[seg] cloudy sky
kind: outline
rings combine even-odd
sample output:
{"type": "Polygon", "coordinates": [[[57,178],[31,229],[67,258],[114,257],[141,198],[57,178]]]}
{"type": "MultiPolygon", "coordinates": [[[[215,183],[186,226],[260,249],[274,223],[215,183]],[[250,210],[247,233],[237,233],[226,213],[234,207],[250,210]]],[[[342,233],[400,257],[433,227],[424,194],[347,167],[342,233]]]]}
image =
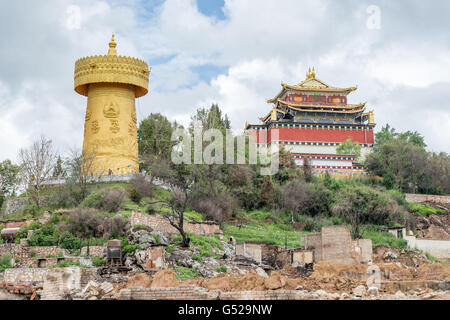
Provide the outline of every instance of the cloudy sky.
{"type": "Polygon", "coordinates": [[[450,1],[398,1],[324,0],[317,1],[283,0],[126,0],[49,0],[37,1],[0,1],[0,161],[6,158],[15,160],[19,148],[27,146],[42,133],[52,139],[61,153],[82,145],[84,116],[87,100],[73,91],[74,62],[80,57],[106,53],[112,31],[116,34],[118,54],[144,59],[152,68],[149,94],[136,102],[138,122],[152,112],[160,112],[185,124],[197,108],[217,102],[231,118],[234,130],[241,131],[246,120],[255,123],[272,108],[264,101],[279,93],[281,82],[295,84],[304,80],[307,68],[314,65],[319,79],[338,87],[359,86],[349,97],[349,103],[367,102],[368,110],[374,110],[378,130],[387,123],[399,131],[416,130],[423,134],[429,150],[450,152],[450,1]]]}

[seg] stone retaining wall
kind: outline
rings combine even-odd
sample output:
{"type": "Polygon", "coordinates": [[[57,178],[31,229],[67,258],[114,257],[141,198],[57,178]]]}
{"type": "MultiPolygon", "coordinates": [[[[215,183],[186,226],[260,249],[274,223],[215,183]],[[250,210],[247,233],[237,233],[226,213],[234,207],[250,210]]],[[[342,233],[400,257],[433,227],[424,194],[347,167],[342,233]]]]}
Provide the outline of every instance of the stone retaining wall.
{"type": "MultiPolygon", "coordinates": [[[[149,227],[153,230],[169,235],[174,234],[178,234],[178,230],[175,229],[165,218],[160,215],[156,214],[144,214],[139,212],[133,211],[130,217],[130,222],[131,226],[139,225],[143,225],[149,227]]],[[[187,232],[193,233],[197,235],[203,235],[222,234],[218,224],[214,222],[184,222],[184,231],[187,232]]]]}
{"type": "Polygon", "coordinates": [[[0,256],[6,254],[10,254],[14,258],[22,259],[35,258],[41,257],[42,258],[63,256],[68,254],[68,250],[53,246],[43,246],[29,247],[23,246],[19,244],[2,244],[0,247],[0,256]]]}
{"type": "Polygon", "coordinates": [[[9,268],[11,269],[6,269],[4,273],[4,277],[3,281],[7,283],[15,285],[19,284],[23,284],[32,285],[42,286],[48,271],[48,269],[38,268],[9,268]]]}
{"type": "Polygon", "coordinates": [[[450,280],[440,280],[426,281],[421,280],[417,281],[397,281],[381,282],[381,289],[385,292],[394,293],[399,290],[403,292],[407,292],[410,290],[416,290],[419,288],[424,289],[429,288],[436,291],[441,290],[450,290],[450,280]]]}
{"type": "Polygon", "coordinates": [[[126,289],[122,289],[119,294],[118,300],[206,300],[217,299],[218,293],[216,292],[208,292],[206,289],[190,285],[186,285],[173,288],[150,288],[134,287],[126,289]]]}
{"type": "Polygon", "coordinates": [[[427,202],[427,201],[439,203],[450,203],[450,196],[429,195],[419,194],[405,194],[406,201],[411,202],[427,202]]]}
{"type": "MultiPolygon", "coordinates": [[[[89,249],[89,256],[92,257],[98,257],[102,258],[106,256],[106,247],[104,246],[90,246],[89,249]]],[[[80,254],[83,256],[86,256],[87,254],[87,247],[83,247],[80,254]]]]}
{"type": "Polygon", "coordinates": [[[299,300],[304,299],[304,295],[300,292],[295,290],[242,291],[228,292],[209,291],[205,289],[191,285],[184,285],[174,288],[150,288],[134,287],[126,289],[122,289],[119,294],[119,300],[299,300]]]}
{"type": "MultiPolygon", "coordinates": [[[[30,203],[30,201],[27,197],[23,197],[21,198],[15,198],[6,200],[3,205],[1,209],[3,209],[5,214],[8,214],[23,210],[24,207],[30,203]]],[[[50,206],[55,204],[55,201],[53,197],[49,196],[43,196],[40,198],[42,205],[46,206],[46,205],[50,206]]]]}

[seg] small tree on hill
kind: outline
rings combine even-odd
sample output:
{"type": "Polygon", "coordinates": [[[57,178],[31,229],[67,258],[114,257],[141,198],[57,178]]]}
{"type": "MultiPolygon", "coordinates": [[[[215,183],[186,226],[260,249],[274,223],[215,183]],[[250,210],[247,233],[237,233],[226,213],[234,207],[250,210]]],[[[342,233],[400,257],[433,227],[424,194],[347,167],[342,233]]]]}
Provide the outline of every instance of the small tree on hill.
{"type": "Polygon", "coordinates": [[[9,196],[14,194],[16,189],[19,182],[19,170],[20,170],[19,166],[15,165],[9,160],[5,160],[2,162],[0,162],[0,208],[1,208],[4,200],[9,196]]]}
{"type": "Polygon", "coordinates": [[[53,170],[52,178],[56,179],[61,178],[65,176],[65,171],[63,167],[63,162],[60,155],[59,157],[58,155],[56,162],[56,164],[53,170]]]}
{"type": "Polygon", "coordinates": [[[310,160],[308,156],[305,156],[303,159],[303,168],[302,166],[304,176],[307,183],[312,181],[312,168],[310,162],[310,160]]]}
{"type": "Polygon", "coordinates": [[[265,176],[264,179],[259,195],[260,200],[262,204],[271,207],[274,205],[274,190],[272,180],[270,176],[265,176]]]}
{"type": "Polygon", "coordinates": [[[191,166],[184,164],[174,164],[168,160],[162,159],[159,163],[154,163],[151,169],[152,175],[164,183],[164,186],[170,190],[170,195],[168,199],[155,202],[154,203],[160,202],[165,207],[170,209],[170,212],[163,213],[163,215],[174,228],[178,230],[182,238],[182,247],[188,247],[189,245],[190,239],[184,231],[184,214],[188,204],[193,196],[192,188],[194,183],[195,177],[191,166]]]}
{"type": "Polygon", "coordinates": [[[55,163],[56,156],[52,145],[52,141],[47,139],[42,135],[39,140],[35,141],[28,149],[20,149],[19,154],[21,172],[28,189],[29,194],[31,199],[39,209],[41,206],[41,200],[40,196],[42,188],[46,182],[50,179],[55,163]]]}
{"type": "Polygon", "coordinates": [[[359,159],[361,155],[361,146],[358,142],[354,142],[350,139],[347,139],[336,148],[336,150],[337,154],[354,155],[355,157],[355,161],[359,161],[359,159]]]}

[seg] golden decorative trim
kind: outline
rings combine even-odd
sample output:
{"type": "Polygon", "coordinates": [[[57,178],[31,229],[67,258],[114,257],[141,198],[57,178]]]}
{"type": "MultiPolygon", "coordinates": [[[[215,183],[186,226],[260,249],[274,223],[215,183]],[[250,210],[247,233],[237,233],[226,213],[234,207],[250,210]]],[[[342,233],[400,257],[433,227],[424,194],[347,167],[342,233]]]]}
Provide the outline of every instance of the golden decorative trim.
{"type": "Polygon", "coordinates": [[[301,87],[297,85],[292,86],[292,85],[283,84],[283,87],[293,90],[298,91],[305,91],[312,92],[310,91],[325,92],[338,92],[345,93],[353,91],[357,89],[357,87],[342,88],[326,87],[328,88],[312,87],[301,87]]]}
{"type": "Polygon", "coordinates": [[[276,100],[281,104],[286,105],[292,107],[298,107],[296,108],[303,107],[323,108],[330,109],[347,109],[349,110],[362,107],[363,106],[365,106],[366,102],[358,104],[341,106],[335,105],[323,105],[303,104],[299,104],[288,102],[280,99],[276,100]]]}
{"type": "Polygon", "coordinates": [[[321,112],[332,113],[346,113],[350,114],[362,112],[366,109],[364,107],[357,109],[346,111],[339,111],[325,110],[309,109],[299,108],[291,106],[288,106],[292,109],[298,111],[312,112],[316,112],[321,113],[321,112]]]}
{"type": "Polygon", "coordinates": [[[110,45],[108,55],[102,55],[85,57],[77,60],[75,64],[74,81],[74,87],[76,92],[84,96],[88,96],[88,85],[94,83],[118,83],[134,85],[136,87],[135,92],[135,97],[141,97],[148,93],[148,86],[149,76],[151,69],[146,62],[133,57],[118,56],[116,53],[116,44],[113,37],[112,41],[108,44],[110,45]]]}

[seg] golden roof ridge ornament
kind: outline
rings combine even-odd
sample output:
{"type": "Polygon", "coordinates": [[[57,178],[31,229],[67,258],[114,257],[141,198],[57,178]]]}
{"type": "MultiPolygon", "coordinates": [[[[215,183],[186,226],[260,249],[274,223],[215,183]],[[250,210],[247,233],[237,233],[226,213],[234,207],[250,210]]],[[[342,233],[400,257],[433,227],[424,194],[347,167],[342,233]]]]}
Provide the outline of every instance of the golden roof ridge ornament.
{"type": "Polygon", "coordinates": [[[314,67],[313,67],[311,72],[311,67],[309,67],[309,69],[307,73],[306,74],[306,80],[315,78],[316,73],[315,72],[314,67]]]}
{"type": "Polygon", "coordinates": [[[113,32],[111,42],[109,42],[109,48],[108,55],[117,55],[116,47],[117,45],[114,38],[115,38],[114,34],[113,32]]]}

